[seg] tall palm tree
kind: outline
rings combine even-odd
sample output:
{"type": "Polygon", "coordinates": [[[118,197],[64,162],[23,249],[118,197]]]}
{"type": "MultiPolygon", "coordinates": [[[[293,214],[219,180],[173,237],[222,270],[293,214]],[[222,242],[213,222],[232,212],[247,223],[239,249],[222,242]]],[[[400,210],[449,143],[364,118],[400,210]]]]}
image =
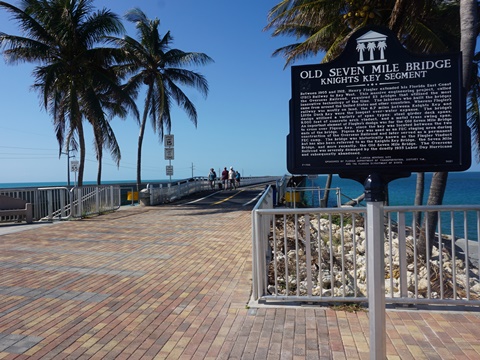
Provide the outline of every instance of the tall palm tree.
{"type": "Polygon", "coordinates": [[[315,56],[322,52],[326,53],[321,62],[329,62],[338,56],[343,50],[350,35],[362,27],[372,24],[386,26],[396,32],[397,36],[408,50],[419,53],[434,53],[450,51],[455,47],[458,51],[459,29],[457,24],[452,24],[452,14],[456,10],[458,16],[458,4],[454,2],[426,0],[411,2],[403,0],[387,0],[365,1],[353,0],[335,1],[301,0],[283,0],[270,10],[265,31],[272,31],[272,36],[294,36],[298,42],[282,47],[274,51],[273,56],[283,55],[286,60],[285,67],[297,60],[315,56]]]}
{"type": "MultiPolygon", "coordinates": [[[[93,7],[93,0],[23,0],[20,7],[16,7],[4,1],[0,1],[0,7],[8,11],[19,24],[25,36],[17,36],[0,33],[0,42],[6,60],[11,63],[28,62],[39,64],[33,71],[35,81],[33,88],[37,90],[43,101],[43,105],[52,117],[60,151],[66,141],[69,149],[79,150],[80,154],[78,185],[82,187],[83,181],[86,149],[83,122],[85,118],[94,128],[96,155],[100,162],[103,147],[110,148],[118,165],[120,157],[119,149],[108,122],[105,106],[105,99],[124,98],[116,74],[109,68],[115,61],[115,49],[109,49],[98,46],[105,35],[118,35],[124,31],[123,25],[117,15],[106,9],[95,11],[93,7]]],[[[114,106],[106,110],[114,114],[120,114],[114,106]]],[[[127,107],[132,107],[131,101],[127,107]]]]}
{"type": "Polygon", "coordinates": [[[201,74],[183,68],[190,65],[204,65],[214,61],[204,53],[192,52],[186,52],[170,47],[173,39],[169,31],[162,37],[158,28],[160,24],[159,19],[149,20],[140,9],[135,8],[127,12],[125,18],[129,21],[135,23],[139,40],[126,36],[122,39],[111,38],[110,40],[121,46],[130,61],[122,66],[117,70],[121,73],[131,75],[126,85],[126,89],[130,91],[137,91],[142,85],[147,85],[145,102],[138,139],[137,160],[137,187],[141,186],[141,162],[142,146],[147,119],[149,116],[155,133],[159,133],[159,142],[163,141],[164,130],[170,134],[171,126],[171,108],[173,101],[184,110],[196,127],[197,121],[197,112],[194,105],[178,85],[185,85],[195,88],[205,96],[208,94],[208,82],[201,74]]]}
{"type": "MultiPolygon", "coordinates": [[[[117,86],[113,89],[108,89],[106,94],[104,91],[99,91],[98,96],[101,102],[102,107],[108,116],[107,120],[111,120],[115,116],[124,119],[129,112],[133,114],[137,120],[139,116],[138,111],[133,98],[137,96],[137,92],[128,92],[122,87],[117,86]]],[[[97,183],[99,186],[101,182],[103,149],[108,149],[112,158],[118,166],[121,158],[120,149],[114,133],[109,121],[101,121],[91,122],[89,118],[94,134],[94,147],[98,164],[97,175],[97,183]]],[[[116,49],[108,49],[113,53],[118,52],[115,56],[116,60],[115,64],[121,63],[122,59],[122,53],[116,49]]],[[[114,72],[110,76],[121,78],[121,74],[114,73],[115,67],[111,66],[107,69],[114,72]]]]}
{"type": "MultiPolygon", "coordinates": [[[[480,88],[480,83],[478,77],[478,68],[474,68],[474,56],[476,40],[479,32],[477,15],[478,13],[478,3],[474,0],[460,0],[459,14],[460,32],[459,46],[462,53],[462,77],[464,90],[468,94],[467,119],[473,134],[476,141],[477,156],[480,157],[478,150],[478,144],[480,144],[479,134],[480,114],[478,110],[478,104],[477,89],[480,88]]],[[[433,239],[438,220],[438,212],[429,212],[426,218],[426,225],[422,229],[428,236],[428,242],[426,245],[426,235],[421,236],[418,246],[420,251],[419,255],[427,259],[427,252],[431,254],[433,243],[433,239]]],[[[437,172],[433,174],[427,205],[438,205],[442,204],[448,177],[448,172],[437,172]]]]}

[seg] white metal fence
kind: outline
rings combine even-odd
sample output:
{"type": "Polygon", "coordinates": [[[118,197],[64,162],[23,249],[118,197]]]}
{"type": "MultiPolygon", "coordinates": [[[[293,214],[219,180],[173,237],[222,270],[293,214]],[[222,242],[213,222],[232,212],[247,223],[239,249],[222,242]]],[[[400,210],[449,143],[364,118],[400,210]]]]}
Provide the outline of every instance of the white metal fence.
{"type": "MultiPolygon", "coordinates": [[[[0,189],[0,195],[4,195],[22,199],[32,204],[33,210],[33,218],[35,221],[52,220],[56,220],[82,217],[118,209],[121,203],[120,186],[114,185],[107,185],[103,186],[89,186],[77,187],[70,189],[63,187],[30,188],[20,189],[0,189]]],[[[4,219],[0,217],[0,221],[12,221],[12,218],[4,219]]]]}
{"type": "MultiPolygon", "coordinates": [[[[33,217],[35,221],[77,218],[114,210],[118,209],[122,203],[122,189],[130,190],[131,204],[134,204],[134,186],[117,185],[96,185],[70,188],[64,187],[24,188],[20,189],[0,189],[0,195],[4,195],[25,200],[33,205],[33,217]]],[[[206,177],[197,177],[168,183],[162,183],[154,185],[147,185],[146,189],[142,190],[139,195],[140,201],[144,200],[144,205],[157,205],[174,201],[194,193],[211,189],[211,185],[206,177]]],[[[241,186],[276,181],[278,177],[264,176],[266,177],[245,177],[241,179],[241,186]]],[[[11,216],[0,217],[0,221],[9,222],[21,220],[11,216]]]]}
{"type": "MultiPolygon", "coordinates": [[[[146,205],[157,205],[171,202],[199,191],[204,191],[211,190],[211,184],[206,177],[198,177],[171,183],[152,185],[147,185],[147,188],[141,191],[139,195],[145,204],[146,205]]],[[[266,176],[264,177],[243,177],[239,185],[243,186],[268,182],[277,180],[279,177],[266,176]]],[[[217,181],[218,184],[221,181],[217,181]]]]}
{"type": "MultiPolygon", "coordinates": [[[[253,269],[253,299],[262,302],[368,302],[367,277],[366,207],[324,208],[273,208],[273,193],[270,189],[263,196],[252,213],[253,269]]],[[[480,305],[480,275],[478,270],[480,227],[480,205],[474,206],[453,206],[385,207],[385,289],[386,303],[397,304],[435,304],[480,305]],[[428,220],[427,213],[435,213],[438,217],[438,223],[434,235],[421,230],[427,227],[415,225],[428,220]],[[426,258],[420,256],[421,239],[425,239],[426,258]]]]}

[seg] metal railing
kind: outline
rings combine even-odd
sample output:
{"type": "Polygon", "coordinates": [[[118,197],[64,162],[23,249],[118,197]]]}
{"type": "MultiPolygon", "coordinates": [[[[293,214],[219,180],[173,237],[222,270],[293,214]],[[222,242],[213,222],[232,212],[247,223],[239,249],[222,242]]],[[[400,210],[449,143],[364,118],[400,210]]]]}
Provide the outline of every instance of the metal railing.
{"type": "MultiPolygon", "coordinates": [[[[268,189],[252,211],[253,281],[253,300],[263,302],[368,302],[367,282],[366,207],[330,208],[273,208],[271,198],[273,191],[268,189]]],[[[391,304],[480,305],[480,278],[478,262],[480,255],[478,240],[480,236],[480,205],[470,206],[385,206],[385,301],[391,304]],[[429,213],[438,216],[438,223],[434,234],[428,234],[429,213]],[[426,226],[417,226],[419,216],[421,225],[426,221],[426,226]],[[426,258],[419,255],[426,252],[426,258]]]]}
{"type": "Polygon", "coordinates": [[[115,210],[119,208],[121,203],[121,199],[120,186],[107,185],[105,186],[90,186],[76,187],[71,190],[72,198],[71,204],[72,208],[72,213],[74,217],[83,217],[115,210]]]}
{"type": "Polygon", "coordinates": [[[310,187],[286,187],[286,193],[285,202],[287,207],[319,207],[322,201],[324,195],[327,190],[330,195],[334,195],[333,203],[339,208],[342,204],[341,202],[342,196],[340,188],[332,188],[310,187]]]}
{"type": "MultiPolygon", "coordinates": [[[[211,190],[211,182],[205,177],[198,177],[171,183],[152,185],[147,185],[146,189],[141,190],[139,196],[141,201],[146,205],[156,205],[168,203],[197,192],[211,190]]],[[[268,182],[276,181],[278,177],[267,176],[263,177],[243,177],[240,182],[240,186],[243,186],[268,182]]],[[[221,181],[217,180],[216,185],[221,181]]]]}
{"type": "MultiPolygon", "coordinates": [[[[16,198],[20,198],[32,204],[33,212],[33,220],[38,221],[65,220],[72,218],[79,218],[108,211],[119,209],[121,203],[120,194],[120,186],[114,185],[106,185],[104,186],[89,186],[77,187],[70,189],[66,187],[52,187],[36,188],[14,189],[0,189],[0,194],[16,198]]],[[[7,219],[0,218],[0,221],[13,221],[10,217],[7,219]]]]}
{"type": "Polygon", "coordinates": [[[69,189],[65,187],[48,187],[44,188],[38,188],[37,199],[40,200],[34,203],[34,209],[39,208],[36,212],[39,216],[34,218],[39,220],[68,219],[72,216],[72,197],[69,189]]]}
{"type": "MultiPolygon", "coordinates": [[[[121,184],[96,186],[95,185],[71,188],[63,187],[55,187],[4,189],[0,189],[0,195],[4,195],[25,200],[33,205],[33,220],[38,221],[64,220],[72,218],[78,218],[118,209],[122,203],[122,189],[130,190],[131,198],[130,204],[134,205],[134,187],[121,184]]],[[[171,202],[199,191],[211,190],[211,185],[206,177],[196,177],[169,183],[164,183],[148,185],[139,194],[140,200],[146,200],[147,205],[156,205],[171,202]]],[[[278,177],[263,176],[265,177],[245,177],[241,179],[241,186],[276,181],[278,177]]],[[[5,222],[20,221],[21,219],[15,216],[0,217],[0,221],[5,222]]]]}

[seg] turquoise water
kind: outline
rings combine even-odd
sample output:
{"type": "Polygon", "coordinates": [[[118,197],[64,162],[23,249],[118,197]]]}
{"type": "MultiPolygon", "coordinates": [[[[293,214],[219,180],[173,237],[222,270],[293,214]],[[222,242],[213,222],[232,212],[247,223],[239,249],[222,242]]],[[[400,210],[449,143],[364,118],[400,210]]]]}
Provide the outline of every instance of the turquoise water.
{"type": "MultiPolygon", "coordinates": [[[[480,205],[480,172],[463,172],[453,173],[449,173],[446,191],[444,197],[443,205],[480,205]]],[[[416,182],[416,174],[412,174],[412,176],[392,181],[389,185],[389,205],[396,206],[404,205],[413,207],[414,203],[416,182]]],[[[364,192],[363,185],[355,181],[334,176],[332,182],[331,188],[340,188],[342,195],[342,203],[348,201],[347,197],[351,199],[356,198],[364,192]]],[[[476,214],[473,212],[469,212],[467,217],[468,225],[468,239],[473,240],[478,240],[478,231],[476,221],[476,214]]],[[[455,235],[458,237],[465,237],[464,228],[463,214],[455,212],[455,235]]],[[[316,180],[307,179],[307,186],[312,186],[325,187],[326,176],[319,176],[316,180]]],[[[432,177],[432,173],[425,173],[425,183],[424,204],[427,202],[429,189],[432,177]]],[[[449,234],[449,213],[442,217],[442,228],[449,234]]],[[[329,206],[336,200],[331,196],[329,200],[329,206]]]]}
{"type": "MultiPolygon", "coordinates": [[[[453,173],[449,173],[447,185],[443,203],[447,205],[476,205],[480,204],[480,172],[471,172],[453,173]]],[[[414,205],[416,181],[416,174],[412,174],[412,176],[392,181],[389,185],[389,199],[390,205],[414,205]]],[[[334,174],[331,187],[334,188],[338,187],[345,196],[341,201],[344,202],[349,198],[356,198],[362,194],[364,190],[362,184],[353,180],[347,179],[342,179],[334,174]]],[[[326,175],[320,175],[316,180],[307,179],[307,186],[325,187],[326,175]]],[[[424,202],[426,203],[432,175],[431,173],[425,173],[425,189],[424,202]]]]}

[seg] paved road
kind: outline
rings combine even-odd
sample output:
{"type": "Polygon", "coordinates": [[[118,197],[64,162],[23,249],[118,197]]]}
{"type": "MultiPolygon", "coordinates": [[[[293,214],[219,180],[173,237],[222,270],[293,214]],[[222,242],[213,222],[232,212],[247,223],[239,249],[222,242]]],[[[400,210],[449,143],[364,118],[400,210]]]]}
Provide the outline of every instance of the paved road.
{"type": "Polygon", "coordinates": [[[233,190],[216,190],[209,192],[204,192],[200,194],[196,194],[191,197],[181,200],[175,204],[189,206],[210,207],[213,209],[223,209],[246,210],[252,210],[258,200],[265,190],[265,185],[252,185],[254,186],[243,187],[233,190]]]}

